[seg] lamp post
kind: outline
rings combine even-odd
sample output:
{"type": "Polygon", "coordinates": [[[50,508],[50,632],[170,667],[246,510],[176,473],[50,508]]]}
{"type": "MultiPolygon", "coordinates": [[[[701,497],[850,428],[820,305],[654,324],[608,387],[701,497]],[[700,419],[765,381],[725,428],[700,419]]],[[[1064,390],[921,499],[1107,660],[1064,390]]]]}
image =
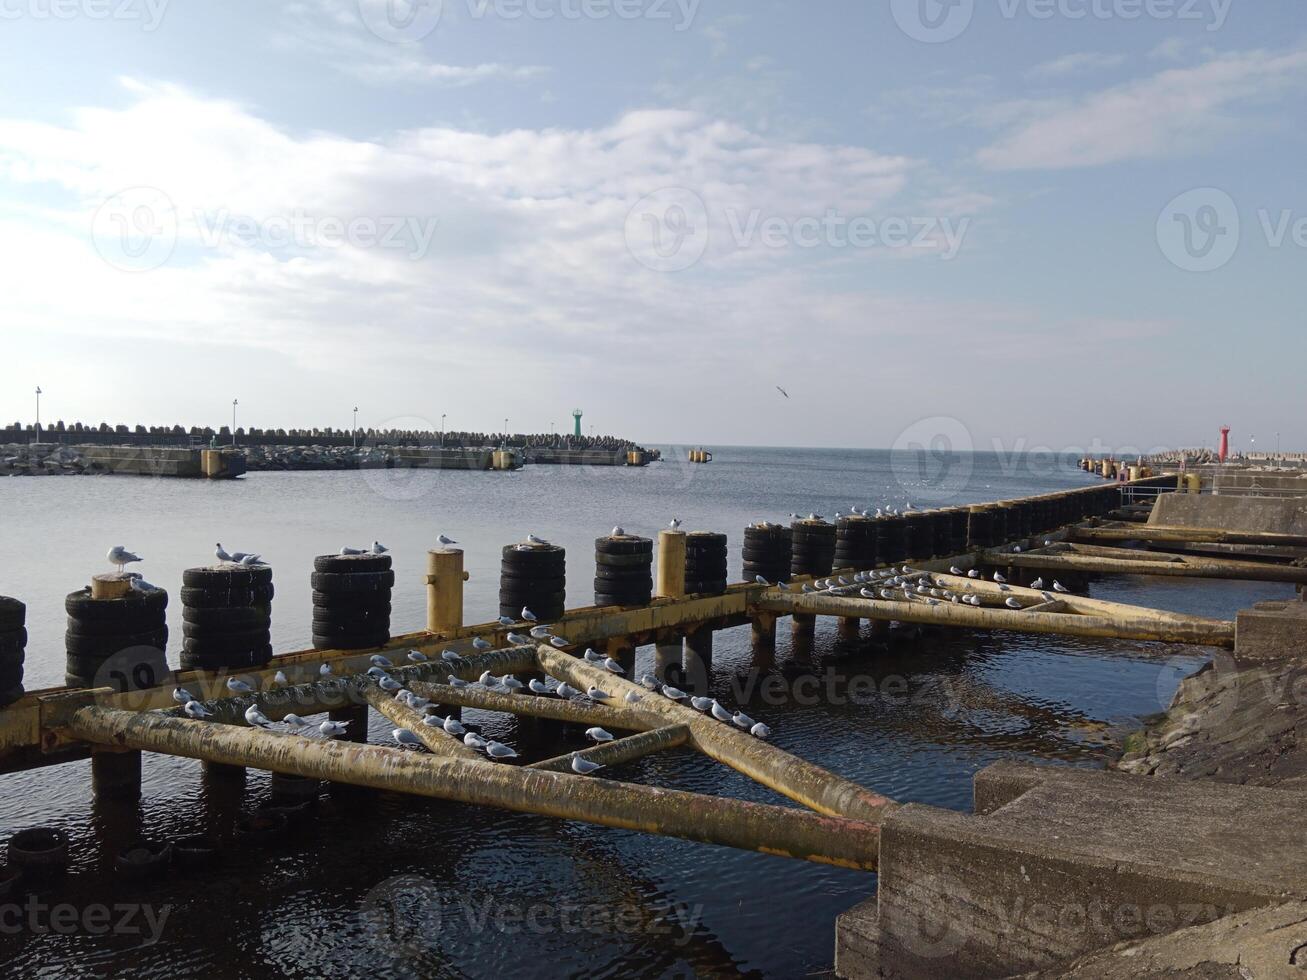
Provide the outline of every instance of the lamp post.
{"type": "Polygon", "coordinates": [[[232,404],[232,417],[231,440],[231,444],[234,448],[236,444],[236,416],[238,403],[238,399],[234,398],[232,404]]]}
{"type": "Polygon", "coordinates": [[[443,442],[445,430],[446,413],[441,413],[440,436],[440,444],[443,449],[443,442]]]}
{"type": "Polygon", "coordinates": [[[357,448],[357,433],[358,429],[357,424],[357,417],[359,409],[356,405],[353,409],[352,445],[353,448],[357,448]]]}
{"type": "Polygon", "coordinates": [[[36,442],[40,444],[40,399],[42,392],[41,386],[37,386],[35,390],[36,404],[35,437],[36,442]]]}

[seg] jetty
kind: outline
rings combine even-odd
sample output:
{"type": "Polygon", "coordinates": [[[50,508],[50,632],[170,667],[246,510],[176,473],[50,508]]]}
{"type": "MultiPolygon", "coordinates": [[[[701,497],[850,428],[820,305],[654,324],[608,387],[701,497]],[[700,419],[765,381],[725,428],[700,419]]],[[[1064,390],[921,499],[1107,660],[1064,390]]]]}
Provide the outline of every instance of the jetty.
{"type": "MultiPolygon", "coordinates": [[[[1307,789],[1147,777],[1202,730],[1138,740],[1133,772],[1098,772],[1002,763],[976,775],[974,814],[898,801],[774,746],[754,719],[706,714],[688,699],[708,689],[715,631],[749,626],[756,671],[773,664],[778,627],[787,619],[796,650],[812,646],[817,616],[834,617],[847,636],[869,623],[873,637],[897,629],[1004,631],[1137,641],[1169,657],[1179,645],[1221,654],[1237,669],[1281,679],[1307,642],[1307,602],[1264,603],[1231,621],[1088,598],[1090,575],[1168,575],[1307,584],[1307,535],[1300,531],[1303,502],[1284,503],[1286,525],[1270,531],[1173,475],[1137,479],[964,507],[750,525],[742,536],[747,582],[727,582],[727,535],[667,529],[654,540],[626,535],[598,537],[584,574],[595,579],[595,604],[565,609],[566,551],[537,539],[503,546],[499,607],[504,622],[464,623],[464,552],[439,546],[426,554],[427,628],[392,636],[388,616],[395,580],[388,555],[322,556],[313,563],[313,648],[273,657],[266,636],[274,595],[271,568],[221,564],[187,571],[180,590],[187,626],[179,671],[166,662],[165,590],[140,591],[123,575],[98,576],[68,599],[68,686],[34,692],[10,687],[0,700],[0,774],[90,757],[95,791],[106,799],[140,797],[141,752],[190,757],[216,772],[255,767],[316,789],[322,781],[482,805],[880,873],[875,894],[839,918],[835,969],[845,977],[1107,976],[1086,965],[1119,955],[1123,962],[1198,963],[1212,936],[1238,932],[1238,942],[1267,956],[1297,956],[1307,937],[1286,928],[1307,901],[1307,789]],[[694,750],[774,790],[795,805],[781,806],[648,786],[588,773],[673,748],[694,750]],[[567,755],[530,760],[530,726],[498,756],[427,715],[456,719],[464,708],[511,714],[572,732],[579,745],[567,755]],[[369,711],[410,732],[425,752],[365,743],[369,711]],[[345,726],[312,738],[283,719],[323,714],[345,726]],[[635,650],[654,647],[653,672],[635,677],[635,650]],[[1136,495],[1152,496],[1142,520],[1114,518],[1128,505],[1144,511],[1136,495]],[[583,729],[610,735],[589,748],[579,736],[583,729]]],[[[0,659],[29,643],[18,599],[0,601],[0,659]]]]}

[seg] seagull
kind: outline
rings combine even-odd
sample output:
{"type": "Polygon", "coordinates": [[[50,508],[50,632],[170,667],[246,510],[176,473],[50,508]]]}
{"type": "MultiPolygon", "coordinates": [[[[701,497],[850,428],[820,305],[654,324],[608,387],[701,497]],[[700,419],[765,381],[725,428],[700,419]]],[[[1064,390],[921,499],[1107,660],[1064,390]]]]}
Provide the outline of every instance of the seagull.
{"type": "Polygon", "coordinates": [[[183,707],[184,713],[189,717],[197,720],[212,716],[212,712],[205,708],[199,701],[190,700],[183,707]]]}
{"type": "Polygon", "coordinates": [[[236,677],[229,677],[226,682],[227,689],[235,693],[250,693],[255,690],[252,686],[236,677]]]}
{"type": "Polygon", "coordinates": [[[993,574],[993,581],[1001,584],[1006,583],[1007,579],[996,570],[993,574]]]}
{"type": "Polygon", "coordinates": [[[501,686],[507,689],[510,693],[523,689],[525,685],[514,676],[510,674],[501,678],[501,686]]]}
{"type": "Polygon", "coordinates": [[[640,682],[646,689],[653,691],[657,691],[660,686],[658,679],[654,675],[646,673],[641,677],[640,682]]]}
{"type": "Polygon", "coordinates": [[[1030,588],[1037,590],[1042,590],[1044,587],[1044,583],[1042,577],[1037,578],[1037,579],[1030,583],[1030,588]]]}
{"type": "Polygon", "coordinates": [[[549,626],[539,625],[529,629],[529,634],[533,639],[542,640],[547,639],[552,635],[548,627],[549,626]]]}
{"type": "Polygon", "coordinates": [[[1056,600],[1055,596],[1051,593],[1047,591],[1042,591],[1041,596],[1047,601],[1051,602],[1056,600]]]}
{"type": "Polygon", "coordinates": [[[585,660],[592,663],[602,663],[606,658],[597,652],[592,648],[587,648],[583,654],[585,660]]]}
{"type": "Polygon", "coordinates": [[[770,584],[766,578],[758,574],[755,578],[755,582],[760,585],[765,586],[770,586],[770,584]]]}
{"type": "Polygon", "coordinates": [[[1023,608],[1019,600],[1013,597],[1008,597],[1005,601],[1005,605],[1009,608],[1019,610],[1023,608]]]}
{"type": "Polygon", "coordinates": [[[1013,553],[1018,553],[1018,554],[1022,552],[1022,548],[1018,545],[1013,545],[1013,553]]]}
{"type": "Polygon", "coordinates": [[[556,648],[564,648],[570,645],[569,641],[562,637],[556,636],[551,636],[549,640],[550,644],[556,648]]]}
{"type": "Polygon", "coordinates": [[[376,555],[381,555],[386,553],[389,549],[383,545],[378,541],[374,540],[371,549],[371,554],[376,555]]]}
{"type": "Polygon", "coordinates": [[[679,518],[673,517],[669,523],[668,528],[674,531],[678,530],[681,526],[682,522],[679,518]]]}
{"type": "Polygon", "coordinates": [[[529,681],[528,688],[534,693],[540,695],[545,695],[550,693],[549,687],[543,681],[533,678],[529,681]]]}
{"type": "Polygon", "coordinates": [[[394,692],[398,691],[403,687],[400,683],[389,676],[389,674],[378,678],[378,685],[383,690],[389,692],[394,692]]]}
{"type": "Polygon", "coordinates": [[[466,729],[459,720],[452,717],[447,717],[443,722],[442,726],[444,731],[449,734],[455,736],[460,736],[466,734],[466,729]]]}
{"type": "Polygon", "coordinates": [[[407,749],[409,748],[420,749],[424,748],[424,744],[418,736],[410,730],[405,728],[397,728],[392,731],[391,735],[395,742],[402,748],[407,749]]]}
{"type": "Polygon", "coordinates": [[[442,533],[437,537],[437,542],[441,547],[445,547],[459,543],[442,533]]]}
{"type": "Polygon", "coordinates": [[[626,535],[625,530],[620,526],[614,526],[611,532],[611,537],[622,537],[626,535]]]}
{"type": "Polygon", "coordinates": [[[634,704],[639,703],[643,697],[634,691],[628,691],[624,699],[627,704],[634,704]]]}
{"type": "Polygon", "coordinates": [[[697,710],[704,712],[708,711],[711,707],[713,702],[711,698],[703,697],[691,697],[691,705],[697,710]]]}
{"type": "Polygon", "coordinates": [[[532,643],[532,638],[528,635],[521,634],[513,632],[509,632],[506,636],[509,643],[515,645],[528,645],[532,643]]]}
{"type": "Polygon", "coordinates": [[[518,757],[518,753],[510,747],[494,740],[489,740],[484,748],[491,758],[499,759],[514,758],[518,757]]]}
{"type": "Polygon", "coordinates": [[[594,763],[578,755],[573,755],[571,762],[571,767],[574,772],[581,775],[589,775],[600,769],[604,768],[602,765],[594,763]]]}
{"type": "Polygon", "coordinates": [[[787,391],[783,388],[778,385],[775,389],[782,394],[786,399],[790,398],[787,391]]]}
{"type": "Polygon", "coordinates": [[[216,544],[215,555],[219,562],[227,563],[232,562],[235,560],[223,547],[220,542],[216,544]]]}
{"type": "Polygon", "coordinates": [[[957,576],[960,576],[964,574],[962,570],[955,565],[952,565],[949,570],[950,574],[957,576]]]}
{"type": "Polygon", "coordinates": [[[413,663],[419,664],[428,662],[428,657],[419,651],[415,650],[409,650],[406,655],[406,659],[413,663]]]}
{"type": "Polygon", "coordinates": [[[720,721],[727,722],[732,720],[732,714],[724,708],[713,698],[711,705],[711,712],[714,718],[720,721]]]}
{"type": "Polygon", "coordinates": [[[558,686],[556,693],[560,698],[567,699],[580,696],[582,692],[578,689],[562,681],[558,686]]]}
{"type": "Polygon", "coordinates": [[[521,611],[521,616],[522,620],[533,623],[538,623],[538,618],[528,607],[524,606],[521,611]]]}
{"type": "Polygon", "coordinates": [[[592,685],[588,689],[586,694],[591,700],[598,701],[608,700],[611,696],[606,692],[599,688],[592,685]]]}
{"type": "Polygon", "coordinates": [[[285,686],[289,684],[288,678],[284,671],[278,670],[275,674],[273,680],[274,684],[281,686],[285,686]]]}
{"type": "Polygon", "coordinates": [[[305,719],[298,715],[293,713],[288,713],[283,718],[283,723],[295,727],[301,728],[305,727],[309,724],[305,719]]]}
{"type": "Polygon", "coordinates": [[[473,732],[466,732],[463,737],[464,744],[475,749],[483,749],[487,746],[487,741],[479,735],[473,732]]]}
{"type": "Polygon", "coordinates": [[[528,544],[539,545],[548,545],[548,541],[533,534],[533,533],[529,533],[526,537],[526,541],[528,544]]]}
{"type": "Polygon", "coordinates": [[[488,641],[481,637],[475,637],[472,642],[473,647],[479,651],[485,651],[492,648],[492,644],[488,641]]]}
{"type": "Polygon", "coordinates": [[[1055,579],[1053,582],[1053,588],[1055,592],[1068,594],[1072,591],[1063,586],[1055,579]]]}
{"type": "Polygon", "coordinates": [[[131,563],[142,562],[142,558],[127,550],[122,545],[115,545],[108,553],[106,557],[109,563],[117,566],[120,573],[124,571],[126,565],[131,563]]]}
{"type": "Polygon", "coordinates": [[[764,739],[768,738],[771,734],[770,727],[760,722],[753,725],[750,730],[750,734],[757,738],[764,739]]]}
{"type": "Polygon", "coordinates": [[[341,721],[325,720],[319,726],[319,731],[324,737],[331,738],[341,735],[345,733],[350,723],[349,721],[341,721]]]}
{"type": "Polygon", "coordinates": [[[500,682],[499,678],[494,677],[489,670],[483,672],[478,679],[478,683],[488,687],[495,686],[500,682]]]}
{"type": "Polygon", "coordinates": [[[688,695],[683,691],[669,685],[663,685],[660,692],[666,697],[672,700],[677,701],[686,699],[688,695]]]}
{"type": "Polygon", "coordinates": [[[777,585],[778,589],[782,592],[789,592],[789,587],[786,583],[782,582],[778,582],[777,585]]]}
{"type": "Polygon", "coordinates": [[[616,674],[624,674],[625,672],[621,664],[612,658],[606,658],[603,662],[604,669],[616,674]]]}
{"type": "Polygon", "coordinates": [[[365,553],[362,549],[358,549],[347,546],[342,546],[339,553],[342,556],[357,556],[365,553]]]}
{"type": "Polygon", "coordinates": [[[394,666],[393,662],[383,655],[378,654],[370,657],[370,662],[373,666],[385,668],[390,668],[394,666]]]}
{"type": "Polygon", "coordinates": [[[325,662],[320,665],[319,672],[320,676],[324,677],[328,677],[332,675],[332,666],[328,663],[325,662]]]}
{"type": "Polygon", "coordinates": [[[979,570],[974,568],[967,571],[967,575],[969,578],[976,579],[981,577],[981,574],[979,570]]]}
{"type": "Polygon", "coordinates": [[[457,653],[449,649],[442,651],[441,656],[443,661],[451,663],[459,661],[463,658],[457,653]]]}
{"type": "Polygon", "coordinates": [[[239,561],[239,564],[246,567],[262,564],[261,555],[247,554],[249,555],[243,555],[239,561]]]}
{"type": "Polygon", "coordinates": [[[466,681],[452,675],[447,678],[447,685],[456,689],[466,688],[472,685],[466,681]]]}
{"type": "Polygon", "coordinates": [[[189,702],[196,700],[193,694],[181,686],[173,689],[172,696],[173,700],[177,703],[183,705],[189,702]]]}
{"type": "Polygon", "coordinates": [[[260,711],[257,705],[251,705],[244,711],[244,718],[249,725],[256,727],[266,728],[271,724],[270,720],[260,711]]]}
{"type": "Polygon", "coordinates": [[[149,592],[158,591],[158,587],[146,581],[138,575],[137,575],[130,580],[130,589],[137,592],[149,592]]]}
{"type": "Polygon", "coordinates": [[[447,719],[436,714],[427,714],[422,719],[422,723],[429,727],[443,727],[447,719]]]}
{"type": "Polygon", "coordinates": [[[596,742],[609,742],[614,740],[614,736],[602,728],[597,726],[589,729],[585,732],[586,737],[596,742]]]}

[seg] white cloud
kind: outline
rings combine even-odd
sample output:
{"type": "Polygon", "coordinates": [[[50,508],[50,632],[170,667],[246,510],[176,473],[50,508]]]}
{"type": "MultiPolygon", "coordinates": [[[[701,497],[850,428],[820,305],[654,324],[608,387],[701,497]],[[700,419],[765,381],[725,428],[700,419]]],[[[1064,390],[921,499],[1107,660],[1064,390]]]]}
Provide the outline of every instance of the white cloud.
{"type": "Polygon", "coordinates": [[[1110,69],[1121,66],[1126,60],[1125,55],[1117,53],[1082,52],[1068,54],[1036,66],[1027,73],[1031,77],[1048,79],[1059,78],[1077,74],[1110,69]]]}
{"type": "Polygon", "coordinates": [[[977,154],[981,164],[997,170],[1052,169],[1090,166],[1196,151],[1236,129],[1250,108],[1301,88],[1307,79],[1307,47],[1280,53],[1253,51],[1220,56],[1195,67],[1167,70],[1150,77],[1072,99],[1038,103],[999,103],[988,110],[990,117],[1015,120],[1014,128],[977,154]]]}

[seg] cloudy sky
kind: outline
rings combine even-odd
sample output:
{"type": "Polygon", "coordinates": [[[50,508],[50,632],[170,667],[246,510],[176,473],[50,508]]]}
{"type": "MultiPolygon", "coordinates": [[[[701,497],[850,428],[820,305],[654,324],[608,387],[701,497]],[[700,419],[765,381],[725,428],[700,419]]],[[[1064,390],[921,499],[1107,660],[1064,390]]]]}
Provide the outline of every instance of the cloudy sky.
{"type": "Polygon", "coordinates": [[[1209,444],[1219,423],[1234,425],[1236,444],[1306,449],[1304,303],[1306,259],[1307,10],[1299,0],[450,0],[224,0],[0,0],[0,419],[31,421],[39,383],[44,418],[222,425],[239,397],[241,425],[347,425],[357,404],[362,425],[398,424],[543,431],[583,407],[589,426],[651,442],[884,447],[957,423],[976,447],[1209,444]]]}

